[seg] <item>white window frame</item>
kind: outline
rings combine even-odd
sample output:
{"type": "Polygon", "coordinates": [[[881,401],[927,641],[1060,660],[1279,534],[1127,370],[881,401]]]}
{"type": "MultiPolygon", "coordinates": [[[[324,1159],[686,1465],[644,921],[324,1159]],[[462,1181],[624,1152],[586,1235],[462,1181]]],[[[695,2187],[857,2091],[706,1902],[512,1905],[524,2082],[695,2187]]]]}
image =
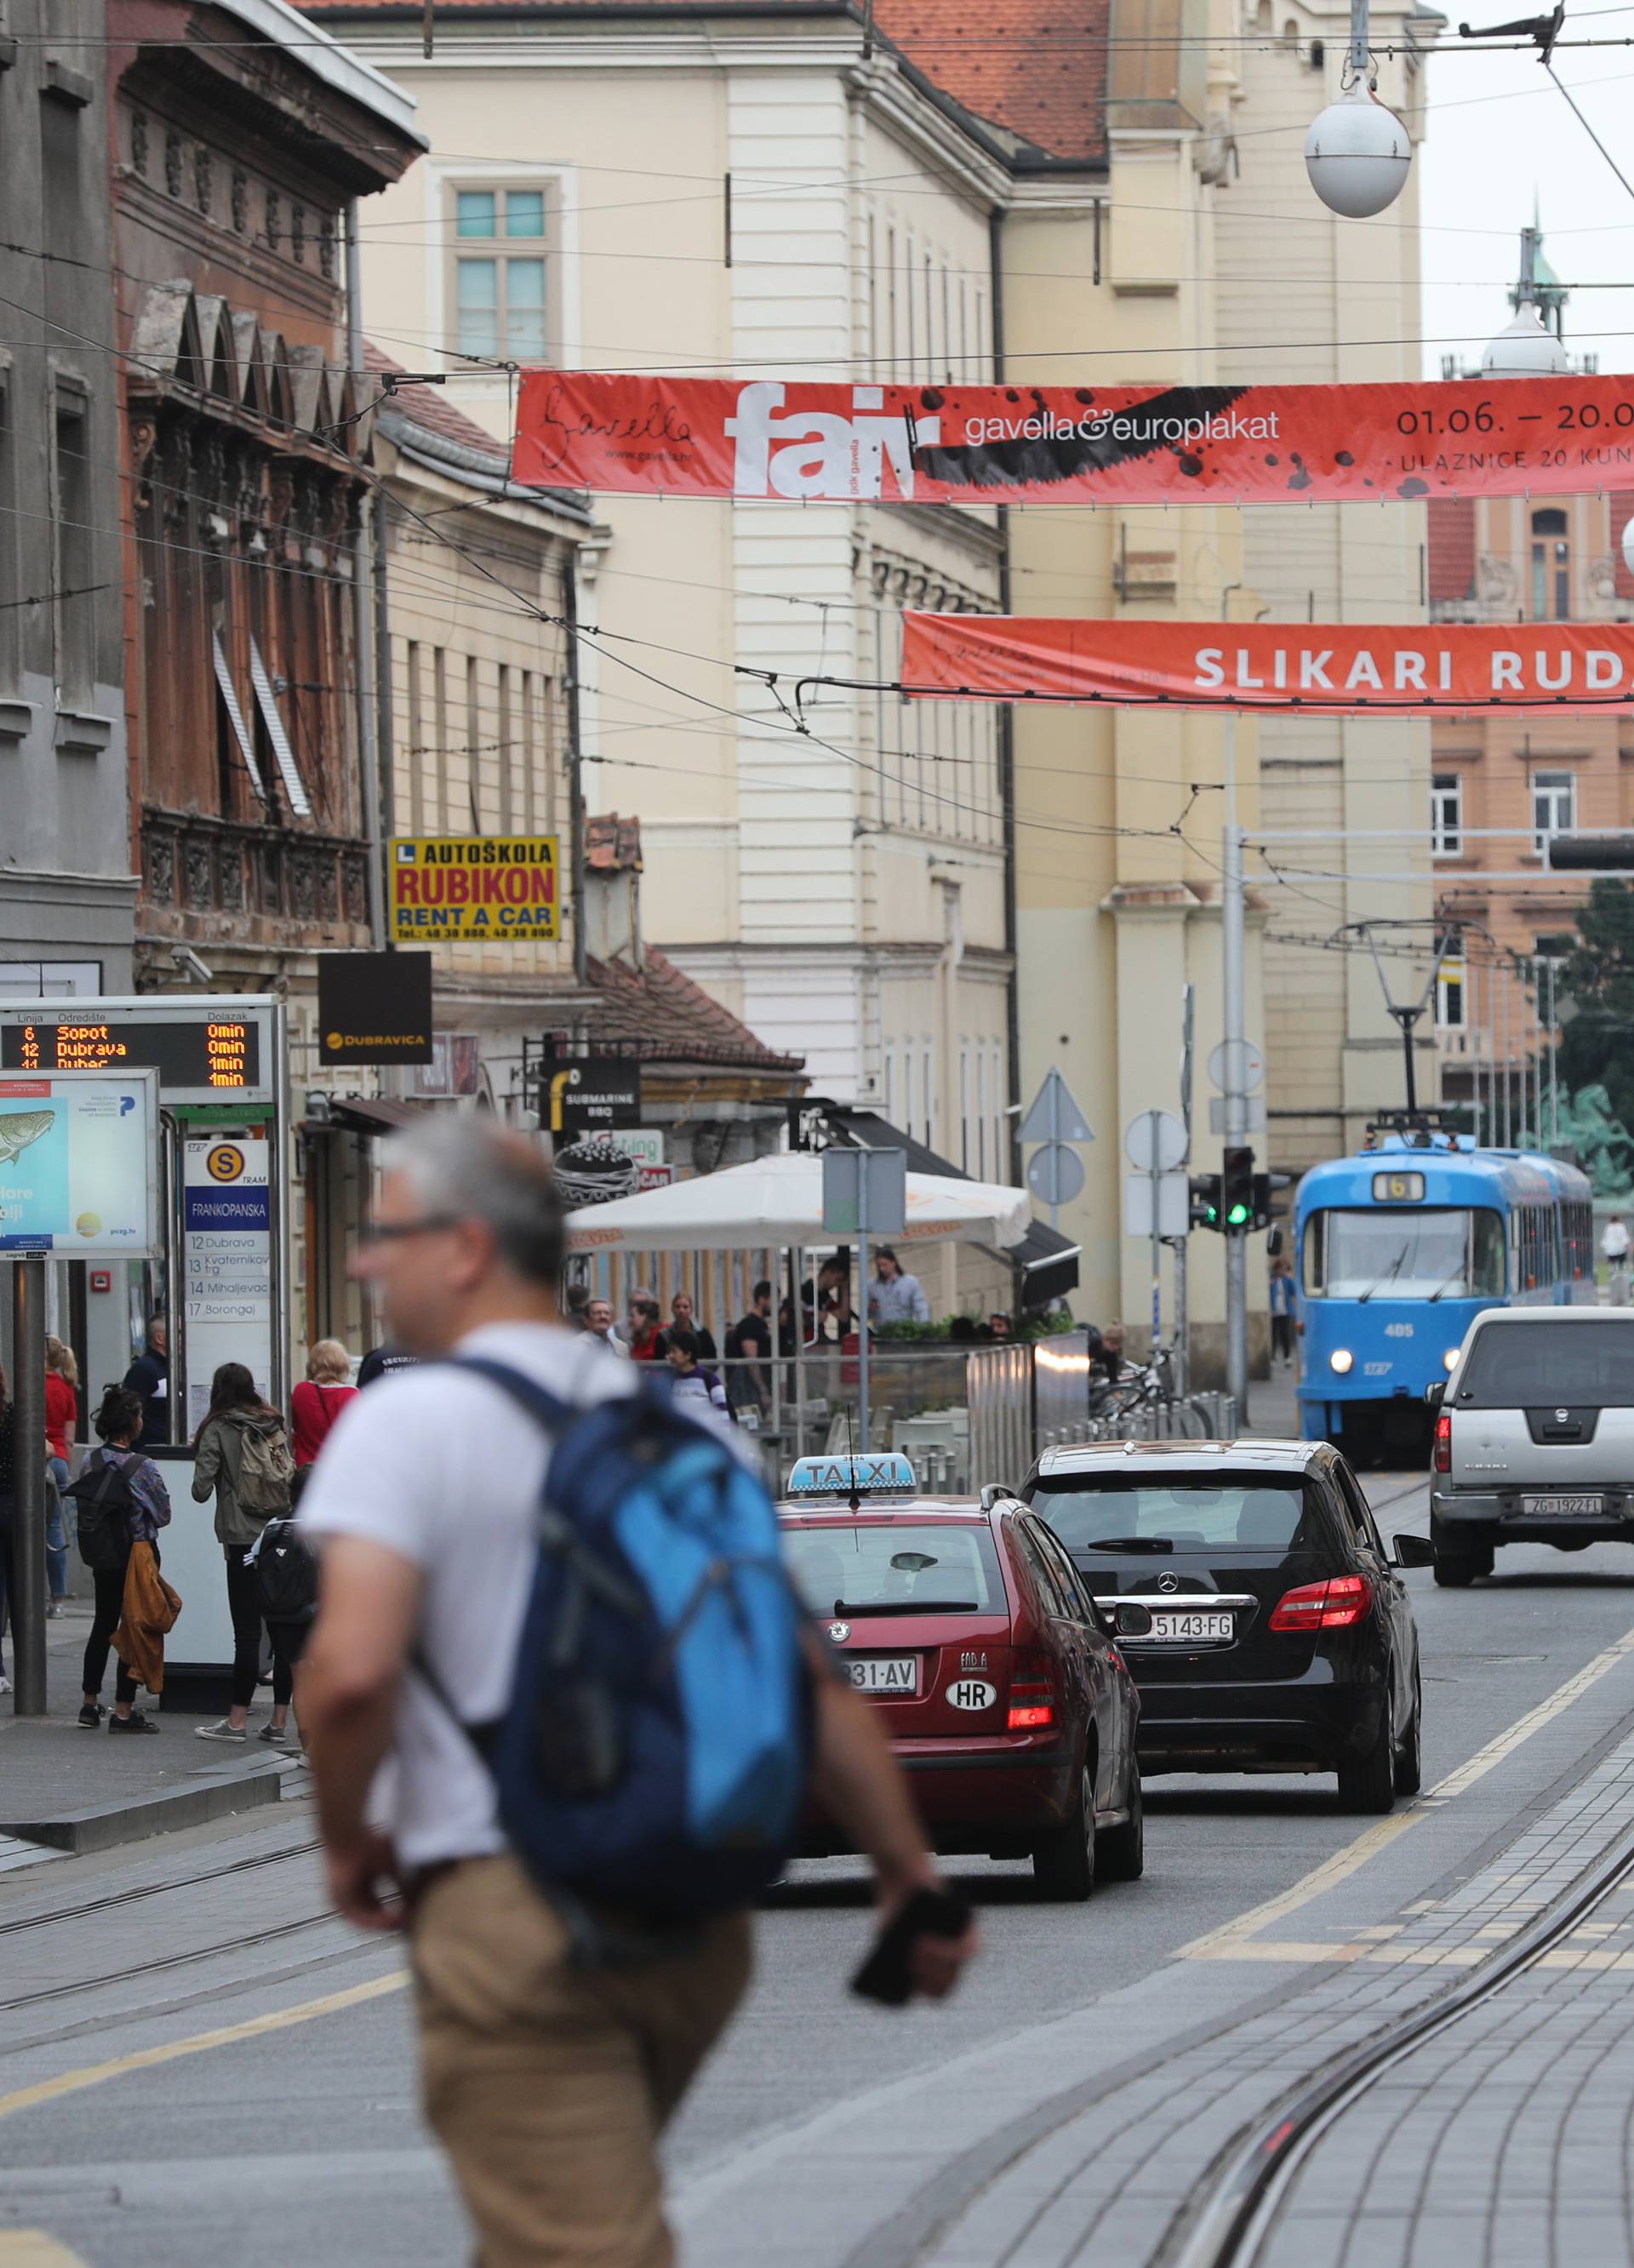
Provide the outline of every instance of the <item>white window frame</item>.
{"type": "Polygon", "coordinates": [[[1458,772],[1433,773],[1432,780],[1432,855],[1434,859],[1453,858],[1462,857],[1463,809],[1463,778],[1458,772]]]}
{"type": "Polygon", "coordinates": [[[1549,841],[1555,835],[1572,833],[1577,827],[1577,774],[1575,770],[1552,767],[1532,772],[1528,783],[1535,853],[1541,858],[1547,858],[1549,841]],[[1552,815],[1547,822],[1539,822],[1540,797],[1548,797],[1552,815]]]}
{"type": "MultiPolygon", "coordinates": [[[[581,303],[578,173],[576,165],[566,161],[440,160],[430,156],[420,160],[427,258],[426,298],[431,341],[455,349],[458,312],[452,304],[454,192],[460,188],[541,188],[546,195],[548,214],[554,209],[556,226],[545,239],[548,260],[553,246],[562,270],[556,301],[557,316],[552,344],[562,368],[579,367],[583,358],[581,303]]],[[[462,379],[459,393],[460,404],[509,409],[509,373],[495,371],[489,379],[462,379]]]]}
{"type": "Polygon", "coordinates": [[[276,698],[272,683],[254,635],[249,639],[250,666],[253,688],[288,800],[294,815],[309,819],[314,814],[276,698]]]}

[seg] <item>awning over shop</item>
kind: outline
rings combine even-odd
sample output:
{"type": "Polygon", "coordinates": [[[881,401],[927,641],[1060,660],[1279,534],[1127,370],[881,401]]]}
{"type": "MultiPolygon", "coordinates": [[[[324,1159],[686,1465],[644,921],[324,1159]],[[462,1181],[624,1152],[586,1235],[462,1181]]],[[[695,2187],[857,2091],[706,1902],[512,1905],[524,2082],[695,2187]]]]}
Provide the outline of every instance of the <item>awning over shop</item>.
{"type": "MultiPolygon", "coordinates": [[[[821,1247],[836,1240],[822,1225],[822,1165],[817,1152],[798,1152],[768,1157],[602,1205],[579,1208],[569,1216],[569,1248],[577,1252],[730,1250],[758,1246],[821,1247]]],[[[919,1173],[910,1166],[907,1179],[907,1226],[890,1241],[899,1245],[953,1238],[1008,1251],[1026,1240],[1031,1226],[1027,1192],[1005,1185],[979,1182],[960,1174],[919,1173]]]]}
{"type": "Polygon", "coordinates": [[[379,1138],[397,1131],[423,1116],[426,1104],[386,1097],[326,1096],[327,1115],[313,1110],[314,1097],[310,1097],[302,1130],[310,1133],[335,1129],[379,1138]]]}

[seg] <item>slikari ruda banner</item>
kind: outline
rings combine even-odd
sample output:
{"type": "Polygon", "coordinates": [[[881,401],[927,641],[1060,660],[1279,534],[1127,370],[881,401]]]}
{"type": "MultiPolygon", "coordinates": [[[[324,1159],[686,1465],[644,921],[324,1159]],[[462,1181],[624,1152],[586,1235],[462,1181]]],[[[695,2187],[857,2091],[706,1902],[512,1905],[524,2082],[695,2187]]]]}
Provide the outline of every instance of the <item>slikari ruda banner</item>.
{"type": "Polygon", "coordinates": [[[670,378],[531,369],[522,374],[513,463],[519,482],[616,492],[766,499],[1156,504],[1180,501],[1300,502],[1566,492],[1634,476],[1634,375],[1340,386],[931,387],[670,378]]]}
{"type": "Polygon", "coordinates": [[[1580,711],[1634,703],[1634,624],[1345,625],[1266,622],[1243,624],[986,616],[909,612],[905,613],[901,689],[912,696],[1273,711],[1299,708],[1318,713],[1580,711]]]}

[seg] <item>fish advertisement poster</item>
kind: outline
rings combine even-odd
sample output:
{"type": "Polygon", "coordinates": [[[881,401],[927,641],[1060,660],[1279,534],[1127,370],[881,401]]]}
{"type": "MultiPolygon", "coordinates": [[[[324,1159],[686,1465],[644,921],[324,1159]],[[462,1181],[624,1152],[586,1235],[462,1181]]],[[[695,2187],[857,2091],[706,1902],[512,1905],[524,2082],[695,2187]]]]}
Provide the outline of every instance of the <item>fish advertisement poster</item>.
{"type": "Polygon", "coordinates": [[[158,1074],[151,1070],[110,1076],[96,1072],[0,1077],[0,1256],[44,1255],[75,1259],[150,1256],[160,1248],[158,1175],[158,1074]]]}

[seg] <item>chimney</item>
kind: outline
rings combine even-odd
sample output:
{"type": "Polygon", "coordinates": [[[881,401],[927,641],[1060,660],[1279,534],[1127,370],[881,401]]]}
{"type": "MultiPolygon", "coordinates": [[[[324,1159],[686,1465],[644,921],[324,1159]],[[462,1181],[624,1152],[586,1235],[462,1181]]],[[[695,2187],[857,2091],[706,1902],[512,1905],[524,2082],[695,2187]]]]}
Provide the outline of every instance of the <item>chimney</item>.
{"type": "Polygon", "coordinates": [[[602,962],[620,961],[639,972],[644,965],[640,921],[639,880],[642,869],[638,820],[611,814],[590,818],[586,821],[584,902],[581,911],[587,955],[602,962]]]}

